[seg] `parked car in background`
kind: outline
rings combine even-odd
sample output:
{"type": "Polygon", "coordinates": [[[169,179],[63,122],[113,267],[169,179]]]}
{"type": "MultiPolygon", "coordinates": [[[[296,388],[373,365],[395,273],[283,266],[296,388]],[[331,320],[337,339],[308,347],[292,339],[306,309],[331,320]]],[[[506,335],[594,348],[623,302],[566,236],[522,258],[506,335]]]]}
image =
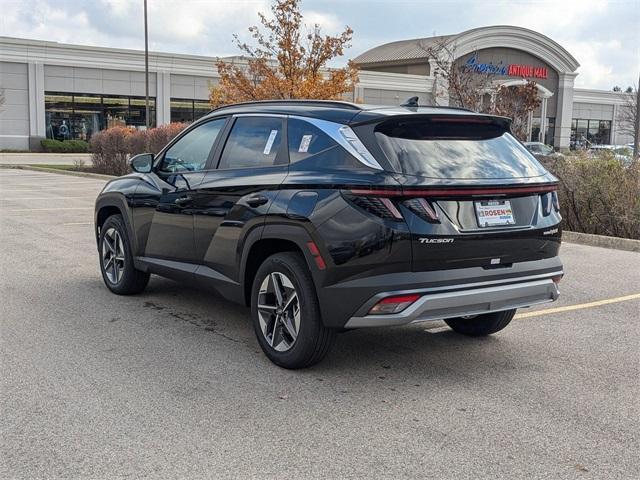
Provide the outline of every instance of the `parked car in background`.
{"type": "Polygon", "coordinates": [[[257,341],[268,358],[284,368],[302,368],[320,361],[329,350],[337,332],[349,329],[388,326],[443,319],[456,333],[475,337],[497,333],[509,324],[518,308],[555,301],[563,268],[559,256],[561,231],[556,179],[510,133],[510,119],[460,109],[429,107],[372,107],[333,101],[266,101],[220,107],[191,125],[156,155],[142,154],[130,159],[134,173],[110,181],[96,199],[95,232],[103,281],[116,294],[135,294],[145,289],[151,273],[210,287],[228,299],[250,306],[257,341]]]}
{"type": "Polygon", "coordinates": [[[541,142],[523,142],[528,151],[532,153],[535,156],[555,157],[560,158],[564,156],[562,153],[556,152],[552,146],[545,144],[541,142]]]}
{"type": "Polygon", "coordinates": [[[626,145],[592,145],[589,149],[589,155],[597,155],[602,152],[608,152],[612,153],[615,159],[619,161],[625,165],[629,165],[633,159],[633,148],[626,145]]]}

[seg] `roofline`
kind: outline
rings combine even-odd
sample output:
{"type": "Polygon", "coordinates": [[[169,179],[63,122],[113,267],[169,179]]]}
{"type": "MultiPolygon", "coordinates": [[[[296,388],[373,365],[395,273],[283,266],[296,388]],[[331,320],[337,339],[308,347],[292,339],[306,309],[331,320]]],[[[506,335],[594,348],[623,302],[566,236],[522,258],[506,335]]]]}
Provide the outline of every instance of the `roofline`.
{"type": "MultiPolygon", "coordinates": [[[[459,58],[473,51],[487,48],[500,47],[512,48],[527,52],[539,58],[549,64],[560,73],[574,72],[581,65],[566,49],[549,37],[539,32],[527,28],[510,25],[489,25],[471,29],[455,34],[400,40],[379,45],[367,50],[356,57],[360,57],[373,50],[414,41],[417,46],[422,41],[430,41],[442,39],[447,45],[462,41],[462,45],[455,45],[461,49],[455,54],[459,58]],[[481,44],[484,36],[490,37],[492,35],[498,36],[503,35],[521,41],[503,45],[491,45],[485,46],[481,44]],[[544,49],[552,53],[552,58],[544,55],[544,49]],[[522,33],[521,38],[516,37],[515,33],[522,33]]],[[[382,66],[391,61],[397,64],[407,64],[416,60],[428,60],[427,54],[409,59],[372,61],[362,62],[357,65],[382,66]]]]}
{"type": "Polygon", "coordinates": [[[209,113],[218,112],[225,109],[232,108],[250,106],[254,105],[259,106],[277,106],[281,105],[285,106],[289,105],[308,106],[339,108],[361,111],[363,109],[359,105],[351,102],[334,100],[299,99],[276,99],[272,100],[261,100],[242,102],[221,106],[210,111],[209,113]]]}

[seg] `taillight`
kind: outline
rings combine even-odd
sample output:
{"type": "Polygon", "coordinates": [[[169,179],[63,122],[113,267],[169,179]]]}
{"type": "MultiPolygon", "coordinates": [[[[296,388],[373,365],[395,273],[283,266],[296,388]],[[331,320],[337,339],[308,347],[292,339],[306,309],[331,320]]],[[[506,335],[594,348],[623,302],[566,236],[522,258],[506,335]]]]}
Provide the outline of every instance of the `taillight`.
{"type": "Polygon", "coordinates": [[[370,315],[387,315],[400,312],[420,298],[420,295],[416,294],[409,295],[396,295],[392,297],[384,298],[374,305],[369,312],[370,315]]]}
{"type": "Polygon", "coordinates": [[[348,196],[349,200],[361,208],[379,217],[394,220],[403,220],[403,216],[394,204],[391,199],[385,197],[363,196],[356,195],[352,196],[348,196]]]}
{"type": "Polygon", "coordinates": [[[412,198],[414,199],[405,200],[403,203],[407,208],[420,217],[425,220],[431,223],[440,223],[437,212],[431,203],[423,198],[412,198]]]}
{"type": "Polygon", "coordinates": [[[560,207],[557,191],[553,191],[552,193],[551,191],[552,199],[552,203],[554,208],[556,212],[560,212],[560,207]]]}
{"type": "Polygon", "coordinates": [[[541,199],[543,216],[548,216],[551,212],[553,208],[556,212],[560,211],[559,203],[557,193],[556,191],[553,191],[540,195],[541,199]]]}

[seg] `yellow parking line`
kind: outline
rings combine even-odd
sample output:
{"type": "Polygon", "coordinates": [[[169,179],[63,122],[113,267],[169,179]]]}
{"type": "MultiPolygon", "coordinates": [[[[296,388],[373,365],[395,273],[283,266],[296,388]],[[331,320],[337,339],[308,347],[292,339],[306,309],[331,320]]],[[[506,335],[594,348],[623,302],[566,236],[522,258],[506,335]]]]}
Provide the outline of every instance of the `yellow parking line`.
{"type": "Polygon", "coordinates": [[[514,318],[518,319],[564,312],[589,308],[631,300],[640,299],[640,293],[638,293],[629,295],[601,300],[587,303],[572,305],[561,307],[544,309],[518,314],[514,318]]]}

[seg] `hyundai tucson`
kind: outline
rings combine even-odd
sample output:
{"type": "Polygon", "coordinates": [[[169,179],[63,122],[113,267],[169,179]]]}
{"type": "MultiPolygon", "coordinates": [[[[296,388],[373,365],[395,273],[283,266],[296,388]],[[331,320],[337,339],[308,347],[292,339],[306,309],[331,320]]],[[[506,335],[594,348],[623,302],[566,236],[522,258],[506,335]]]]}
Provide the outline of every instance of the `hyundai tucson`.
{"type": "Polygon", "coordinates": [[[509,119],[453,108],[408,106],[392,107],[368,106],[336,101],[256,101],[219,108],[189,126],[158,154],[140,154],[129,160],[133,173],[110,181],[95,201],[95,231],[103,280],[112,293],[126,295],[142,292],[153,274],[192,283],[248,306],[259,345],[270,360],[285,368],[303,368],[320,361],[330,349],[337,332],[351,329],[401,325],[422,321],[443,320],[454,331],[467,336],[483,336],[498,332],[513,320],[516,309],[557,300],[563,268],[558,255],[561,233],[556,180],[511,133],[509,119]]]}

